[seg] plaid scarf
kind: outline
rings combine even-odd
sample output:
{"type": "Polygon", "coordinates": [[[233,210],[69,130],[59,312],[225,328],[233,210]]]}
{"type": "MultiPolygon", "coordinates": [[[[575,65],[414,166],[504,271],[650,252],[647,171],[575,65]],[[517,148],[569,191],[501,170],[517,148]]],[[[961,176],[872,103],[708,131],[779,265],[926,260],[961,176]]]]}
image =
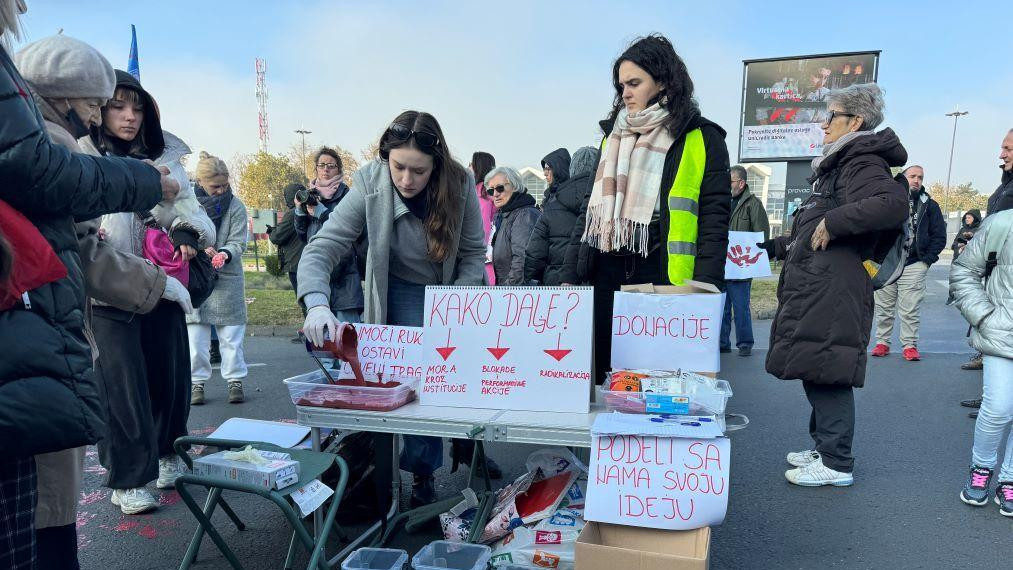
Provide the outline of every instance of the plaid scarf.
{"type": "Polygon", "coordinates": [[[666,154],[674,140],[666,126],[671,114],[657,103],[631,115],[624,109],[620,110],[612,132],[606,140],[596,174],[587,213],[588,222],[582,240],[601,251],[608,252],[626,249],[646,256],[648,251],[648,228],[658,202],[666,154]]]}

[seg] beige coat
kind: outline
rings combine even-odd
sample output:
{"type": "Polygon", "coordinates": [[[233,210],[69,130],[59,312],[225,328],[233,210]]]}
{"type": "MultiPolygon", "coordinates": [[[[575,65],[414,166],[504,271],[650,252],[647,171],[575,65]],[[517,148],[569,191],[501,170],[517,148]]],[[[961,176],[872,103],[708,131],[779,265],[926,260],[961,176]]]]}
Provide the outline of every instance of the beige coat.
{"type": "MultiPolygon", "coordinates": [[[[166,278],[165,271],[142,258],[121,252],[100,240],[98,234],[99,220],[95,219],[75,224],[86,290],[89,296],[127,311],[146,313],[154,308],[165,289],[166,278]]],[[[36,529],[76,524],[76,510],[82,482],[85,448],[79,447],[36,456],[38,500],[36,511],[36,529]]],[[[76,152],[81,152],[62,116],[44,99],[36,96],[36,102],[46,122],[47,131],[53,142],[76,152]]],[[[93,359],[98,357],[95,345],[86,329],[93,351],[93,359]]]]}

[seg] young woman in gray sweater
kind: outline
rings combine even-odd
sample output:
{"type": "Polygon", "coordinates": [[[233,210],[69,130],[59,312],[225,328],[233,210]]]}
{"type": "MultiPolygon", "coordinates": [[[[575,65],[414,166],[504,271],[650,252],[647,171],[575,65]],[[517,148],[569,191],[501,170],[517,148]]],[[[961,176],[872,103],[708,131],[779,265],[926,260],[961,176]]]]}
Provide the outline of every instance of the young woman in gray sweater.
{"type": "MultiPolygon", "coordinates": [[[[355,172],[351,192],[341,201],[303,251],[298,270],[298,295],[308,310],[303,332],[315,345],[322,345],[325,328],[332,331],[340,324],[328,307],[331,272],[365,230],[369,245],[366,261],[363,322],[408,326],[422,326],[426,285],[483,285],[485,281],[485,249],[481,214],[471,175],[452,158],[438,122],[430,113],[407,111],[396,117],[379,140],[379,157],[355,172]]],[[[434,471],[443,465],[442,439],[405,435],[400,467],[414,474],[412,505],[421,505],[435,501],[434,471]]]]}

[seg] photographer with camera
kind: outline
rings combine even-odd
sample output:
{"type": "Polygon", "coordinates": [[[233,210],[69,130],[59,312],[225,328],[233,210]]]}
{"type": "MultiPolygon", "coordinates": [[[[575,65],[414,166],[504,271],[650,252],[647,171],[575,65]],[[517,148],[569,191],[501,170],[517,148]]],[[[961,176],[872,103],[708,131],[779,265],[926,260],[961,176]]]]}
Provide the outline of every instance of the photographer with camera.
{"type": "MultiPolygon", "coordinates": [[[[308,243],[320,229],[340,202],[349,194],[350,189],[344,182],[343,164],[337,152],[329,147],[323,147],[317,151],[314,159],[316,176],[307,189],[297,191],[294,198],[295,210],[295,229],[298,236],[304,243],[308,243]]],[[[333,269],[330,279],[330,308],[342,322],[360,322],[364,305],[363,292],[358,267],[356,250],[352,249],[333,269]]]]}

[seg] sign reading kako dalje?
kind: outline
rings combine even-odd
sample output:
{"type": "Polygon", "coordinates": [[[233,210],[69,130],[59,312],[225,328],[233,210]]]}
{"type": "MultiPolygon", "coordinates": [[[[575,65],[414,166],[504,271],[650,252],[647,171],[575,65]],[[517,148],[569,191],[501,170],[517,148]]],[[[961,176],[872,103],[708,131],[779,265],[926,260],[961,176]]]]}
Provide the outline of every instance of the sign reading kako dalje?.
{"type": "Polygon", "coordinates": [[[729,474],[730,444],[727,438],[701,439],[667,437],[656,435],[623,435],[592,433],[591,456],[585,513],[585,520],[632,526],[674,530],[687,530],[718,524],[725,518],[729,493],[729,474]]]}
{"type": "Polygon", "coordinates": [[[589,406],[592,331],[592,289],[588,287],[459,287],[431,286],[426,288],[423,343],[424,367],[421,388],[421,404],[481,408],[587,413],[589,406]]]}
{"type": "Polygon", "coordinates": [[[720,368],[719,339],[724,298],[716,288],[702,283],[696,283],[687,286],[671,287],[659,287],[657,293],[631,292],[615,292],[613,308],[611,366],[613,370],[622,369],[692,370],[698,372],[718,372],[720,368]]]}
{"type": "Polygon", "coordinates": [[[765,240],[763,232],[753,232],[731,231],[729,234],[728,249],[726,253],[725,274],[725,279],[745,279],[769,276],[772,274],[769,257],[766,251],[757,245],[765,240]]]}
{"type": "MultiPolygon", "coordinates": [[[[423,329],[419,327],[410,327],[354,323],[358,339],[358,355],[363,374],[367,379],[395,377],[421,378],[423,370],[423,329]]],[[[342,362],[340,377],[345,378],[355,378],[350,366],[347,362],[342,362]]]]}

